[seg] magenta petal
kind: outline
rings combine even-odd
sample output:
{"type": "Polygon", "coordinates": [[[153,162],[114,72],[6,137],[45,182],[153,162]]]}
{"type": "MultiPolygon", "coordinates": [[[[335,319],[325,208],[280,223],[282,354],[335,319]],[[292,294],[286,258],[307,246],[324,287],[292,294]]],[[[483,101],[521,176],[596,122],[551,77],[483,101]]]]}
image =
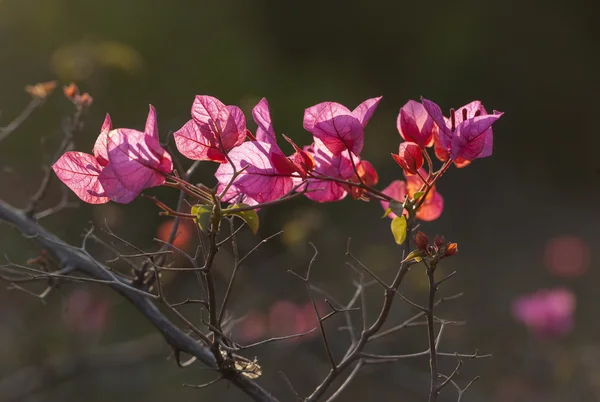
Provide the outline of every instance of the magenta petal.
{"type": "Polygon", "coordinates": [[[227,162],[225,155],[219,150],[219,146],[214,137],[208,137],[203,134],[198,124],[195,120],[189,120],[184,126],[173,134],[176,146],[181,154],[190,159],[195,160],[209,160],[223,163],[227,162]]]}
{"type": "Polygon", "coordinates": [[[421,98],[421,101],[425,109],[429,115],[440,129],[439,137],[442,146],[447,149],[450,149],[451,145],[451,141],[454,134],[451,130],[447,124],[440,107],[435,103],[424,98],[421,98]]]}
{"type": "Polygon", "coordinates": [[[435,220],[440,217],[443,211],[444,205],[444,200],[442,196],[436,190],[431,197],[428,197],[419,209],[416,215],[418,219],[425,221],[431,221],[435,220]]]}
{"type": "MultiPolygon", "coordinates": [[[[260,203],[271,201],[279,198],[289,192],[293,187],[293,178],[289,175],[283,175],[279,173],[272,163],[274,156],[282,155],[281,150],[277,147],[265,142],[253,141],[248,141],[233,149],[228,154],[229,158],[237,170],[247,168],[235,179],[234,186],[244,194],[260,203]]],[[[215,176],[220,183],[227,185],[233,176],[234,172],[232,165],[228,163],[220,166],[215,174],[215,176]]]]}
{"type": "Polygon", "coordinates": [[[170,155],[163,149],[155,138],[135,130],[125,129],[118,129],[110,132],[108,136],[108,148],[109,164],[112,168],[115,176],[124,187],[131,192],[140,193],[143,189],[160,185],[165,182],[165,175],[172,170],[172,163],[170,155]]]}
{"type": "Polygon", "coordinates": [[[157,140],[159,140],[157,121],[157,118],[155,108],[151,105],[149,105],[149,113],[146,121],[144,133],[156,139],[157,140]]]}
{"type": "Polygon", "coordinates": [[[135,199],[138,196],[139,192],[130,190],[123,186],[117,178],[110,164],[103,169],[98,178],[104,190],[104,193],[95,195],[100,195],[108,197],[111,201],[123,204],[129,203],[135,199]]]}
{"type": "Polygon", "coordinates": [[[358,154],[362,151],[364,143],[364,132],[362,126],[359,121],[345,106],[335,103],[329,103],[320,113],[311,132],[316,138],[320,139],[327,148],[334,154],[339,154],[346,150],[358,154]]]}
{"type": "MultiPolygon", "coordinates": [[[[486,131],[490,128],[493,123],[501,117],[502,113],[491,115],[483,115],[466,120],[457,126],[456,133],[452,140],[451,147],[451,158],[455,160],[460,157],[469,161],[481,156],[486,141],[486,131]]],[[[491,135],[490,131],[487,135],[491,135]]]]}
{"type": "Polygon", "coordinates": [[[109,114],[107,114],[101,128],[101,131],[95,143],[93,150],[93,154],[101,165],[105,167],[108,163],[107,142],[107,135],[110,130],[112,130],[112,123],[109,114]]]}
{"type": "Polygon", "coordinates": [[[229,111],[225,105],[219,100],[211,96],[199,95],[196,96],[192,106],[192,117],[200,126],[204,133],[213,135],[222,133],[226,126],[229,119],[229,111]]]}
{"type": "Polygon", "coordinates": [[[268,103],[266,98],[262,98],[257,105],[253,108],[252,112],[253,118],[255,122],[258,126],[256,133],[256,140],[272,144],[276,143],[275,131],[273,127],[268,103]]]}
{"type": "Polygon", "coordinates": [[[237,106],[226,106],[230,113],[228,121],[224,131],[221,136],[224,148],[227,150],[239,145],[245,141],[246,137],[246,119],[241,109],[237,106]]]}
{"type": "Polygon", "coordinates": [[[306,191],[305,196],[313,201],[322,203],[339,201],[346,197],[347,195],[346,187],[338,183],[330,181],[310,179],[307,184],[299,190],[306,191]]]}
{"type": "Polygon", "coordinates": [[[312,133],[318,117],[322,110],[333,102],[323,102],[309,108],[305,109],[303,124],[304,129],[312,133]]]}
{"type": "Polygon", "coordinates": [[[94,195],[104,193],[104,189],[98,179],[99,174],[102,170],[102,166],[98,162],[94,156],[80,152],[67,152],[60,157],[52,167],[59,179],[66,185],[82,200],[91,204],[101,204],[109,201],[109,197],[94,195]]]}
{"type": "Polygon", "coordinates": [[[423,148],[429,145],[432,141],[434,122],[427,112],[422,104],[413,100],[409,100],[400,110],[397,120],[397,128],[401,136],[407,141],[414,142],[423,148]]]}
{"type": "MultiPolygon", "coordinates": [[[[405,199],[408,193],[407,192],[406,182],[399,180],[395,180],[382,191],[382,193],[391,197],[399,202],[404,202],[405,199]]],[[[389,201],[380,201],[382,207],[386,212],[389,207],[389,201]]],[[[398,216],[392,212],[388,213],[388,217],[392,219],[398,216]]]]}
{"type": "Polygon", "coordinates": [[[358,119],[361,124],[363,128],[365,127],[372,116],[380,101],[383,98],[381,97],[371,98],[366,100],[356,107],[352,112],[354,116],[358,119]]]}

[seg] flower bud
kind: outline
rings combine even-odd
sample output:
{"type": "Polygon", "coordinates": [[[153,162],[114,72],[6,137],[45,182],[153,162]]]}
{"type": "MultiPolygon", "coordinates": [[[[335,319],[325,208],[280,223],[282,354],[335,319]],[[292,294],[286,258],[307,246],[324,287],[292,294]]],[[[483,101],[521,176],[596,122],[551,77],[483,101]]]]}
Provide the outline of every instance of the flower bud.
{"type": "Polygon", "coordinates": [[[93,102],[93,98],[87,93],[85,93],[80,96],[77,97],[77,102],[80,106],[85,108],[90,107],[93,102]]]}
{"type": "Polygon", "coordinates": [[[424,233],[419,231],[416,235],[414,240],[416,245],[419,250],[423,251],[427,249],[429,242],[428,236],[424,233]]]}
{"type": "Polygon", "coordinates": [[[67,86],[63,86],[63,92],[66,98],[74,102],[75,98],[75,97],[79,95],[79,90],[76,84],[72,83],[67,86]]]}
{"type": "Polygon", "coordinates": [[[52,93],[56,86],[56,81],[47,81],[49,82],[44,82],[33,85],[28,85],[25,87],[25,91],[30,94],[33,98],[44,99],[48,97],[52,93]]]}
{"type": "Polygon", "coordinates": [[[444,256],[447,257],[451,256],[457,253],[458,249],[457,247],[457,243],[450,243],[446,246],[444,256]]]}
{"type": "Polygon", "coordinates": [[[445,243],[445,239],[444,236],[442,236],[436,235],[434,239],[434,245],[439,248],[443,247],[445,243]]]}
{"type": "Polygon", "coordinates": [[[410,142],[402,142],[399,147],[399,155],[391,154],[394,159],[403,170],[410,174],[417,174],[417,171],[422,167],[424,162],[422,153],[421,149],[417,144],[410,142]]]}

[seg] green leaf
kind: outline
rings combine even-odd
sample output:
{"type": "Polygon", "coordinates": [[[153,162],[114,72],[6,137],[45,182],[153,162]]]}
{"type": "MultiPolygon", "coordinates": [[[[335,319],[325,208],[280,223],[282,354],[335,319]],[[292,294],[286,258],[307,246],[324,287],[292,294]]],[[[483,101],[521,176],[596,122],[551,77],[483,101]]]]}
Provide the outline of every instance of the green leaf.
{"type": "Polygon", "coordinates": [[[381,218],[385,218],[392,212],[391,208],[387,208],[387,210],[386,210],[381,218]]]}
{"type": "Polygon", "coordinates": [[[389,208],[392,212],[398,216],[399,216],[403,215],[404,207],[404,203],[395,200],[391,200],[389,204],[389,208]]]}
{"type": "Polygon", "coordinates": [[[422,260],[424,255],[425,255],[424,251],[420,250],[414,250],[408,254],[408,256],[401,262],[405,262],[410,260],[413,259],[417,262],[423,261],[422,260]]]}
{"type": "Polygon", "coordinates": [[[393,219],[391,223],[391,230],[394,237],[396,243],[399,245],[403,244],[406,239],[407,235],[407,221],[405,216],[401,215],[393,219]]]}
{"type": "Polygon", "coordinates": [[[417,192],[415,192],[413,196],[414,201],[416,201],[425,194],[425,192],[419,191],[417,192]]]}
{"type": "Polygon", "coordinates": [[[192,206],[191,211],[192,214],[196,215],[195,221],[203,232],[207,232],[209,230],[213,207],[210,205],[205,205],[200,204],[192,206]]]}
{"type": "MultiPolygon", "coordinates": [[[[259,227],[259,218],[257,212],[252,209],[251,210],[241,211],[239,212],[227,213],[227,210],[223,211],[228,214],[236,216],[243,220],[246,223],[253,234],[257,234],[259,227]]],[[[233,209],[237,208],[248,207],[248,205],[243,203],[234,204],[227,209],[233,209]]]]}

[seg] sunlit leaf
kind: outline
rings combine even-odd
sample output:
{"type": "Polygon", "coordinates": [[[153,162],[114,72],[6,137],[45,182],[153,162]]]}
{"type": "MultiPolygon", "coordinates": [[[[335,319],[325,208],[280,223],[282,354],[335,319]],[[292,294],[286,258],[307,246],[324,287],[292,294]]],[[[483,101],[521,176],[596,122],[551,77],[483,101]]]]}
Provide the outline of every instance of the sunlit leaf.
{"type": "Polygon", "coordinates": [[[402,214],[393,219],[391,223],[391,230],[395,240],[398,245],[403,244],[406,239],[407,235],[407,223],[406,219],[402,214]]]}
{"type": "Polygon", "coordinates": [[[197,217],[194,220],[199,226],[202,231],[205,232],[209,231],[213,207],[209,205],[203,205],[199,204],[195,205],[191,208],[191,213],[197,217]]]}
{"type": "MultiPolygon", "coordinates": [[[[256,211],[252,209],[252,210],[241,211],[237,212],[230,213],[230,214],[238,217],[246,223],[253,234],[257,234],[259,227],[259,219],[258,215],[256,211]]],[[[248,207],[248,205],[243,203],[239,203],[231,206],[230,209],[240,208],[244,207],[248,207]]],[[[227,209],[223,212],[227,213],[227,209]]]]}

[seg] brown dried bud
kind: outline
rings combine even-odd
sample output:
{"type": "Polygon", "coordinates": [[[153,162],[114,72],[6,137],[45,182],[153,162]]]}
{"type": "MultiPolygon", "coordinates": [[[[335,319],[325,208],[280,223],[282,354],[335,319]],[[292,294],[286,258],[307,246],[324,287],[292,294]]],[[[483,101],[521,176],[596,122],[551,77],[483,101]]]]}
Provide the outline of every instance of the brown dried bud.
{"type": "Polygon", "coordinates": [[[90,107],[93,102],[93,98],[87,93],[85,93],[83,94],[77,98],[77,103],[81,106],[85,108],[88,107],[90,107]]]}
{"type": "Polygon", "coordinates": [[[445,239],[444,236],[442,236],[436,235],[434,239],[434,245],[439,248],[443,247],[445,243],[445,239]]]}
{"type": "Polygon", "coordinates": [[[52,93],[56,86],[56,81],[49,81],[47,82],[38,83],[34,85],[29,85],[25,87],[25,91],[35,98],[44,99],[52,93]]]}
{"type": "Polygon", "coordinates": [[[451,256],[457,253],[458,250],[457,243],[450,243],[446,246],[444,256],[447,257],[451,256]]]}
{"type": "Polygon", "coordinates": [[[63,86],[63,92],[66,97],[70,100],[74,102],[76,98],[79,94],[79,90],[76,84],[72,83],[67,86],[63,86]]]}
{"type": "Polygon", "coordinates": [[[419,250],[423,251],[427,249],[429,242],[428,236],[424,233],[419,231],[416,235],[414,240],[416,245],[419,250]]]}

